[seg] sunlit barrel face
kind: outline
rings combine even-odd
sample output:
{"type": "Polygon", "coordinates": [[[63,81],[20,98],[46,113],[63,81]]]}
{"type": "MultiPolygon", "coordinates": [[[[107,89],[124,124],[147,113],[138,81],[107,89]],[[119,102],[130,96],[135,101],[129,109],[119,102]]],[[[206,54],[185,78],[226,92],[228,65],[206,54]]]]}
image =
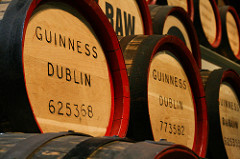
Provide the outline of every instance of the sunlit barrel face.
{"type": "MultiPolygon", "coordinates": [[[[167,16],[165,21],[164,24],[162,33],[165,34],[174,35],[181,39],[186,45],[191,52],[192,52],[192,48],[189,37],[188,33],[184,25],[176,16],[170,15],[168,16],[167,16]]],[[[190,36],[192,36],[191,34],[190,36]]]]}
{"type": "Polygon", "coordinates": [[[144,34],[144,26],[142,17],[140,9],[138,4],[136,0],[98,0],[98,3],[101,8],[106,15],[113,27],[117,35],[124,36],[129,35],[144,34]]]}
{"type": "Polygon", "coordinates": [[[167,141],[176,143],[184,145],[192,149],[194,143],[195,131],[195,105],[193,100],[193,96],[189,82],[186,74],[181,64],[175,56],[168,51],[161,51],[154,55],[150,65],[148,79],[148,89],[149,111],[150,118],[151,124],[154,140],[158,141],[160,139],[167,139],[167,141]]]}
{"type": "Polygon", "coordinates": [[[224,82],[220,85],[219,100],[219,113],[221,126],[222,136],[224,143],[225,148],[228,158],[240,158],[240,150],[239,152],[240,144],[240,116],[239,99],[233,88],[229,83],[224,82]]]}
{"type": "Polygon", "coordinates": [[[25,82],[29,100],[36,121],[42,132],[48,132],[73,130],[79,132],[90,134],[96,136],[101,136],[105,135],[111,115],[112,102],[113,98],[111,76],[109,72],[108,64],[104,53],[99,41],[90,25],[82,15],[69,5],[59,2],[48,2],[41,5],[35,10],[30,19],[26,29],[25,39],[23,49],[23,62],[25,82]]]}
{"type": "Polygon", "coordinates": [[[186,0],[167,0],[168,5],[171,6],[177,6],[183,8],[187,13],[188,11],[188,1],[186,0]]]}
{"type": "Polygon", "coordinates": [[[239,30],[240,28],[237,26],[236,21],[233,16],[231,12],[228,11],[226,15],[226,27],[227,37],[231,48],[235,56],[237,56],[239,53],[239,46],[240,48],[239,43],[240,45],[239,38],[239,30]]]}
{"type": "Polygon", "coordinates": [[[206,37],[209,43],[212,44],[215,42],[217,35],[217,29],[216,16],[215,16],[213,8],[209,0],[199,0],[199,13],[202,27],[206,37]]]}

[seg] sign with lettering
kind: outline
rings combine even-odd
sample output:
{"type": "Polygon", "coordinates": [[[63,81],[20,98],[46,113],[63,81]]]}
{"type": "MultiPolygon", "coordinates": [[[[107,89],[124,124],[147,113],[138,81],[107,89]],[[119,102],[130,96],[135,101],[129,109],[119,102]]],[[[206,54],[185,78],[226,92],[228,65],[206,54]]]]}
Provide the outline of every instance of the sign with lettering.
{"type": "Polygon", "coordinates": [[[142,18],[140,10],[136,1],[137,0],[98,0],[99,6],[100,6],[112,25],[117,35],[123,36],[140,34],[144,34],[144,27],[142,18]]]}
{"type": "Polygon", "coordinates": [[[23,50],[23,63],[26,86],[27,91],[31,107],[36,120],[42,132],[65,131],[72,130],[97,136],[101,136],[105,135],[111,116],[112,101],[111,80],[107,61],[105,55],[98,39],[90,25],[84,17],[76,10],[70,6],[60,2],[49,2],[41,5],[35,10],[31,18],[27,27],[26,32],[23,50]]]}
{"type": "Polygon", "coordinates": [[[225,82],[224,82],[220,85],[219,100],[219,111],[221,127],[222,135],[224,143],[224,144],[228,158],[235,158],[236,156],[240,157],[240,129],[239,131],[240,123],[240,116],[239,99],[231,85],[225,82]]]}
{"type": "Polygon", "coordinates": [[[191,89],[187,76],[185,73],[183,68],[178,60],[174,55],[167,51],[161,51],[154,56],[150,65],[148,81],[148,89],[149,111],[150,118],[153,135],[156,142],[160,139],[167,139],[167,141],[176,143],[184,145],[190,148],[194,147],[193,146],[195,133],[195,108],[193,99],[193,95],[191,89]]]}

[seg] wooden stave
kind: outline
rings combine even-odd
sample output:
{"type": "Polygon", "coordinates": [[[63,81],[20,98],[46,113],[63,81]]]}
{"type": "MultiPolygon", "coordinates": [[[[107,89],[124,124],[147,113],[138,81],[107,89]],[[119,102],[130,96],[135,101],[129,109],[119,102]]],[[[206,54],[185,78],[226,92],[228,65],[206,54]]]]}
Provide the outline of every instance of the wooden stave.
{"type": "Polygon", "coordinates": [[[233,70],[224,68],[225,69],[218,69],[211,72],[207,70],[202,70],[201,73],[202,78],[205,90],[206,96],[207,109],[209,128],[208,139],[207,154],[207,158],[228,158],[226,150],[224,146],[224,141],[223,141],[221,128],[219,110],[219,97],[220,85],[222,82],[226,82],[230,84],[236,93],[238,97],[239,100],[240,98],[240,82],[239,84],[240,79],[239,75],[233,70]]]}
{"type": "MultiPolygon", "coordinates": [[[[193,22],[194,20],[194,9],[193,0],[187,0],[188,3],[187,4],[188,12],[187,10],[188,15],[193,22]]],[[[149,0],[148,3],[148,4],[155,5],[168,5],[167,0],[149,0]]]]}
{"type": "Polygon", "coordinates": [[[216,50],[217,52],[230,59],[234,61],[236,61],[240,60],[240,47],[239,45],[239,50],[237,54],[238,55],[234,55],[233,51],[232,50],[228,39],[226,22],[226,16],[227,12],[230,12],[232,14],[235,21],[238,29],[239,38],[240,40],[240,20],[238,15],[235,9],[231,6],[221,6],[223,7],[219,7],[219,11],[221,19],[222,31],[222,35],[221,42],[219,46],[216,50]]]}
{"type": "MultiPolygon", "coordinates": [[[[136,0],[137,3],[139,7],[139,9],[141,13],[142,17],[141,17],[144,27],[144,34],[147,35],[152,35],[153,33],[152,27],[152,23],[150,14],[146,0],[136,0]]],[[[96,0],[97,4],[99,0],[96,0]]]]}
{"type": "Polygon", "coordinates": [[[75,157],[79,158],[80,156],[83,158],[87,157],[90,158],[118,158],[122,159],[127,158],[154,158],[161,159],[170,158],[175,158],[180,156],[189,159],[198,159],[198,156],[192,151],[188,148],[184,146],[171,143],[165,141],[153,142],[154,141],[135,142],[127,139],[116,137],[93,137],[83,134],[71,132],[66,133],[62,132],[60,133],[34,134],[13,133],[1,134],[0,137],[0,141],[2,150],[0,153],[0,157],[8,158],[12,158],[15,156],[19,157],[38,158],[62,158],[75,157]],[[36,140],[39,144],[34,145],[34,148],[28,149],[28,146],[24,147],[23,143],[27,141],[27,140],[35,142],[36,140]],[[84,150],[78,148],[85,145],[85,153],[84,150]],[[49,135],[47,140],[42,136],[46,135],[45,136],[49,135]],[[81,151],[83,151],[75,154],[74,150],[81,151]]]}
{"type": "Polygon", "coordinates": [[[189,38],[192,51],[192,53],[200,69],[201,67],[201,55],[200,51],[199,42],[198,38],[197,33],[192,22],[188,17],[186,13],[182,8],[178,7],[169,6],[165,6],[149,5],[149,7],[152,19],[153,29],[153,33],[162,35],[162,33],[165,21],[167,17],[167,16],[171,15],[174,16],[181,21],[185,28],[188,33],[188,38],[189,38]],[[158,12],[154,12],[154,8],[155,10],[159,7],[158,12]]]}
{"type": "Polygon", "coordinates": [[[214,13],[216,18],[216,23],[217,28],[216,30],[217,34],[215,39],[213,43],[211,45],[208,41],[206,37],[203,29],[202,26],[199,13],[199,4],[200,0],[195,0],[194,3],[194,12],[195,10],[194,17],[194,25],[197,32],[198,37],[199,41],[199,43],[209,48],[213,49],[217,48],[220,44],[222,35],[222,31],[221,24],[220,16],[215,0],[209,0],[213,8],[214,13]]]}
{"type": "MultiPolygon", "coordinates": [[[[199,122],[201,126],[198,127],[197,133],[194,144],[193,148],[194,152],[198,154],[201,157],[205,157],[206,153],[207,135],[207,121],[205,97],[204,92],[197,65],[196,64],[188,49],[184,48],[183,50],[178,48],[185,45],[177,38],[173,36],[169,35],[164,36],[158,35],[155,37],[151,36],[147,37],[147,36],[140,37],[145,40],[144,38],[152,38],[150,43],[145,43],[146,47],[147,46],[153,47],[155,45],[154,49],[150,48],[154,55],[157,51],[164,50],[164,49],[174,51],[178,50],[178,54],[174,55],[180,60],[181,64],[185,65],[184,68],[193,74],[197,74],[196,77],[190,76],[188,75],[189,80],[192,91],[195,96],[194,99],[196,104],[197,110],[196,109],[199,118],[199,122]],[[182,50],[186,51],[187,58],[185,59],[182,54],[182,50]],[[158,36],[165,40],[156,40],[157,36],[158,36]],[[192,68],[188,67],[193,63],[194,63],[192,68]],[[177,45],[173,47],[176,41],[177,45]],[[192,78],[196,78],[193,81],[192,78]]],[[[144,79],[140,77],[139,83],[138,84],[134,78],[131,79],[131,74],[135,73],[133,77],[137,76],[135,72],[139,72],[139,70],[144,70],[142,74],[146,74],[143,65],[147,65],[149,64],[144,64],[140,62],[142,64],[137,67],[139,68],[132,69],[127,66],[128,73],[130,85],[131,106],[130,111],[130,115],[129,130],[126,137],[132,138],[138,141],[144,140],[153,139],[153,136],[149,129],[150,120],[147,114],[148,110],[143,107],[147,107],[147,102],[145,98],[146,94],[145,87],[146,83],[144,83],[144,79]],[[138,101],[133,98],[140,97],[138,101]],[[141,124],[137,126],[137,120],[141,124]],[[143,88],[139,89],[140,84],[143,88]],[[134,104],[137,108],[135,110],[134,104]],[[141,119],[136,117],[140,117],[141,115],[141,119]],[[142,129],[145,132],[141,132],[142,129]]],[[[126,36],[124,40],[124,43],[120,41],[120,44],[125,51],[127,43],[139,36],[126,36]]],[[[129,52],[123,51],[125,61],[127,60],[126,56],[128,56],[129,52]]],[[[136,45],[143,41],[137,40],[132,45],[136,45]]],[[[144,58],[144,62],[149,62],[150,57],[146,57],[148,58],[144,58]]],[[[139,53],[136,61],[140,59],[140,56],[144,56],[140,53],[139,53]]],[[[148,52],[150,49],[146,50],[141,52],[148,52]]],[[[129,56],[134,56],[133,54],[129,56]]]]}
{"type": "MultiPolygon", "coordinates": [[[[7,47],[0,47],[0,53],[5,56],[1,61],[1,72],[3,72],[6,79],[1,78],[1,80],[5,85],[1,93],[4,99],[3,104],[12,106],[17,105],[15,101],[11,100],[12,98],[17,99],[19,105],[25,109],[23,110],[14,110],[14,107],[10,110],[4,107],[4,114],[8,114],[12,117],[7,116],[7,124],[0,128],[0,131],[12,131],[35,132],[39,132],[41,131],[35,120],[34,116],[32,113],[27,93],[24,82],[25,82],[23,74],[21,57],[22,52],[22,48],[24,45],[24,37],[27,25],[32,13],[37,6],[42,3],[42,0],[32,1],[27,0],[20,2],[17,0],[13,0],[6,12],[0,28],[0,31],[4,37],[8,38],[14,35],[15,39],[11,41],[11,39],[0,39],[7,47]],[[21,113],[25,113],[29,114],[22,117],[18,116],[18,120],[11,118],[21,113]],[[12,27],[14,23],[16,32],[12,33],[9,27],[12,27]],[[9,42],[15,41],[15,47],[11,48],[9,42]],[[10,73],[6,72],[9,68],[12,69],[10,73]],[[21,123],[26,123],[27,126],[21,125],[21,123]],[[19,94],[23,94],[20,99],[19,94]],[[12,110],[16,111],[11,114],[12,110]],[[14,66],[9,65],[14,63],[14,66]],[[18,17],[15,15],[21,15],[18,17]],[[11,51],[9,56],[9,52],[11,51]]],[[[124,62],[117,38],[108,20],[97,4],[89,0],[85,0],[80,2],[69,2],[65,1],[65,3],[75,6],[86,6],[81,9],[77,9],[91,24],[94,30],[102,30],[95,32],[101,41],[101,45],[104,46],[104,52],[106,56],[112,78],[112,83],[115,87],[111,90],[114,95],[114,108],[111,112],[113,117],[109,124],[105,135],[114,135],[125,136],[128,127],[129,105],[129,86],[124,62]],[[99,25],[94,25],[95,22],[99,25]]]]}

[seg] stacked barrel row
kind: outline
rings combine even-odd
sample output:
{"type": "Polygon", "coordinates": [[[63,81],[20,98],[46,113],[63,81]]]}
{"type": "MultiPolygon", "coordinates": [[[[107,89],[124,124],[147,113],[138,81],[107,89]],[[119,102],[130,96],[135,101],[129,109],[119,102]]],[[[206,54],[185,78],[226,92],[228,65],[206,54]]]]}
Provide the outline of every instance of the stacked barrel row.
{"type": "MultiPolygon", "coordinates": [[[[127,137],[139,142],[135,144],[129,143],[110,144],[114,147],[121,145],[123,150],[138,151],[150,145],[137,146],[144,140],[158,140],[162,139],[179,144],[184,145],[169,151],[169,146],[157,146],[148,157],[165,158],[180,156],[217,158],[215,140],[221,141],[219,148],[228,158],[239,156],[239,142],[238,125],[239,117],[235,114],[232,118],[227,112],[229,108],[228,103],[233,103],[235,109],[239,111],[239,93],[233,89],[240,81],[238,76],[233,71],[225,70],[235,75],[232,83],[222,77],[219,86],[224,84],[223,89],[230,90],[229,96],[235,95],[234,101],[225,99],[226,110],[224,115],[211,116],[208,99],[212,94],[207,94],[207,87],[203,87],[202,80],[200,75],[201,63],[201,55],[199,47],[199,43],[213,49],[219,49],[221,38],[221,30],[220,19],[214,19],[218,13],[215,1],[191,1],[181,2],[185,7],[148,5],[145,0],[128,1],[88,0],[77,1],[13,0],[1,0],[0,5],[2,16],[0,23],[0,40],[1,66],[1,86],[0,128],[3,133],[7,131],[40,133],[66,131],[71,130],[95,136],[114,136],[127,137]],[[216,121],[223,126],[215,129],[216,121]],[[215,138],[215,132],[220,134],[215,138]],[[166,152],[167,156],[159,154],[166,152]],[[226,82],[228,87],[224,87],[226,82]],[[227,129],[223,128],[227,125],[227,129]]],[[[111,155],[122,156],[122,152],[116,155],[114,148],[109,149],[98,154],[98,148],[110,142],[105,137],[93,138],[78,137],[76,143],[70,147],[65,143],[64,147],[70,148],[60,157],[69,158],[78,156],[108,158],[103,155],[111,155]],[[81,149],[90,149],[89,142],[95,147],[94,151],[87,151],[87,155],[81,149]]],[[[18,144],[12,148],[6,148],[3,155],[5,157],[13,158],[14,152],[25,151],[19,148],[26,144],[34,141],[26,139],[22,144],[18,144]]],[[[29,156],[40,155],[31,153],[39,150],[41,155],[47,153],[39,146],[27,152],[29,156]]],[[[14,138],[14,134],[3,134],[3,140],[8,139],[14,138]]],[[[218,97],[215,97],[214,107],[219,106],[218,97]]],[[[54,154],[58,154],[57,149],[46,147],[54,150],[54,154]]],[[[220,90],[215,88],[214,93],[219,94],[220,90]]],[[[162,1],[166,5],[174,2],[162,1]]],[[[112,143],[121,139],[110,139],[112,143]]],[[[32,134],[34,139],[40,136],[32,134]]],[[[163,4],[159,1],[155,1],[156,4],[163,4]]],[[[14,139],[13,144],[20,141],[14,139]]],[[[133,154],[127,153],[125,155],[131,156],[133,154]]],[[[217,107],[214,112],[219,112],[217,107]]],[[[144,154],[138,153],[143,158],[144,154]]],[[[24,139],[25,134],[21,134],[24,139]]]]}

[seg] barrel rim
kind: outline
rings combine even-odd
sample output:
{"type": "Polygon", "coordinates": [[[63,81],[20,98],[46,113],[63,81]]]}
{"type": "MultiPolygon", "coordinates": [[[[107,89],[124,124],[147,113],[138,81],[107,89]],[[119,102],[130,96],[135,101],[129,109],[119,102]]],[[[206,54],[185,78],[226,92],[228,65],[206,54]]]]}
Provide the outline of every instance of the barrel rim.
{"type": "Polygon", "coordinates": [[[205,88],[207,105],[208,112],[209,126],[210,128],[213,124],[214,126],[214,132],[210,131],[209,132],[210,137],[207,139],[209,139],[208,144],[208,151],[211,151],[211,154],[218,155],[214,157],[224,158],[227,158],[227,153],[224,145],[224,141],[222,135],[221,124],[220,124],[219,103],[219,93],[214,93],[220,91],[220,84],[224,82],[226,82],[230,84],[236,93],[236,94],[240,100],[240,76],[232,69],[218,69],[211,72],[207,80],[205,88]],[[213,140],[211,137],[212,135],[214,138],[213,140]],[[212,147],[210,146],[214,146],[214,148],[212,147]],[[217,127],[215,126],[218,125],[217,127]]]}
{"type": "MultiPolygon", "coordinates": [[[[194,21],[194,5],[193,0],[186,0],[187,2],[187,11],[183,10],[188,13],[186,14],[190,17],[191,21],[194,21]]],[[[159,0],[149,0],[146,2],[150,5],[157,5],[157,1],[159,0]]],[[[164,3],[165,5],[169,5],[167,3],[167,0],[165,0],[164,3]]]]}
{"type": "MultiPolygon", "coordinates": [[[[130,104],[129,99],[130,95],[129,90],[129,84],[125,64],[117,38],[117,37],[110,23],[100,8],[95,1],[88,0],[76,1],[71,3],[63,0],[60,2],[68,3],[80,12],[89,22],[91,26],[94,30],[102,30],[98,32],[95,32],[100,42],[106,56],[107,61],[109,70],[110,77],[112,78],[111,86],[114,89],[111,89],[111,94],[115,97],[112,97],[112,108],[108,126],[107,127],[105,136],[112,135],[125,136],[127,131],[129,115],[130,104]],[[81,7],[77,9],[73,4],[81,7]],[[93,25],[94,20],[98,25],[93,25]],[[104,37],[100,36],[104,33],[104,37]]],[[[35,8],[39,6],[41,2],[49,2],[44,0],[39,0],[35,1],[32,1],[27,11],[26,16],[24,23],[22,39],[22,60],[23,62],[24,45],[26,30],[28,23],[35,8]]],[[[24,80],[25,84],[26,94],[27,92],[24,68],[24,64],[22,62],[24,80]]],[[[42,133],[42,131],[34,115],[35,122],[36,122],[39,129],[42,133]]],[[[28,102],[32,110],[32,107],[28,96],[28,102]]]]}
{"type": "Polygon", "coordinates": [[[144,27],[144,34],[147,35],[151,35],[153,34],[152,23],[151,17],[147,2],[145,1],[147,0],[136,0],[139,6],[140,12],[141,12],[142,20],[144,27]]]}
{"type": "Polygon", "coordinates": [[[222,34],[222,30],[220,14],[216,3],[215,0],[209,0],[209,1],[211,5],[215,16],[216,24],[216,35],[215,39],[213,43],[211,43],[208,41],[206,36],[202,27],[199,11],[199,6],[200,0],[195,0],[194,3],[194,8],[195,12],[194,16],[194,25],[197,30],[198,37],[200,38],[200,43],[201,43],[207,46],[207,47],[211,47],[215,49],[216,48],[220,45],[222,34]]]}
{"type": "Polygon", "coordinates": [[[199,43],[197,33],[192,22],[189,18],[188,15],[183,8],[179,7],[174,7],[174,5],[170,11],[169,11],[168,15],[173,15],[180,19],[183,23],[182,23],[186,30],[187,30],[189,39],[191,44],[191,48],[193,53],[193,55],[200,69],[201,67],[201,55],[199,43]]]}
{"type": "Polygon", "coordinates": [[[196,153],[187,147],[183,145],[175,144],[173,145],[172,145],[164,149],[155,156],[154,159],[167,159],[168,157],[168,155],[172,155],[172,153],[178,153],[175,155],[179,155],[177,154],[181,155],[181,153],[183,153],[192,157],[192,159],[195,158],[195,159],[199,159],[199,158],[196,153]]]}
{"type": "Polygon", "coordinates": [[[217,28],[216,29],[217,34],[216,32],[216,36],[217,35],[213,43],[210,44],[215,48],[220,45],[222,34],[221,20],[219,11],[215,0],[209,0],[213,8],[214,14],[215,14],[216,24],[217,28]]]}
{"type": "MultiPolygon", "coordinates": [[[[222,23],[226,21],[226,15],[228,11],[230,12],[233,17],[235,21],[237,26],[238,32],[239,44],[240,42],[240,19],[237,12],[233,6],[224,6],[222,7],[226,8],[225,21],[222,22],[222,23]]],[[[240,60],[240,44],[239,46],[237,55],[233,54],[237,59],[238,60],[240,60]]],[[[226,22],[225,24],[222,24],[226,26],[226,22]]],[[[231,45],[230,48],[231,50],[231,45]]]]}
{"type": "MultiPolygon", "coordinates": [[[[192,95],[196,95],[197,96],[193,96],[193,100],[195,109],[195,133],[193,147],[193,151],[202,157],[205,157],[206,153],[208,128],[207,113],[206,111],[205,94],[202,83],[200,75],[199,69],[193,57],[188,49],[180,39],[174,36],[170,35],[165,35],[163,39],[162,37],[155,46],[155,47],[152,52],[152,54],[150,60],[152,60],[155,54],[160,51],[167,50],[174,54],[179,60],[179,61],[186,72],[186,74],[188,78],[192,93],[192,95]],[[189,65],[193,66],[194,67],[189,67],[189,65]]],[[[149,74],[150,68],[149,66],[148,70],[148,74],[149,74]]]]}

